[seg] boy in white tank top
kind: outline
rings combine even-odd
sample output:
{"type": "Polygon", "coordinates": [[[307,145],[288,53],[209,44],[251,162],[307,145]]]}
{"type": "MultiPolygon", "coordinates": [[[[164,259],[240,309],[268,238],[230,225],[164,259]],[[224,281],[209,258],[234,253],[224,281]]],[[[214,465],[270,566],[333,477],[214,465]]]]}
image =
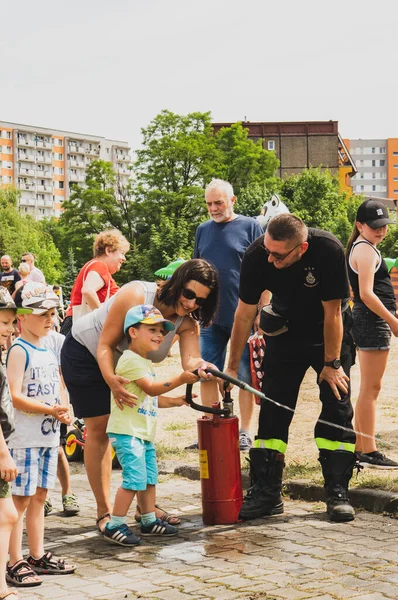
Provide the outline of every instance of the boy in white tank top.
{"type": "Polygon", "coordinates": [[[17,466],[18,475],[12,485],[13,500],[18,512],[18,520],[12,531],[9,550],[10,560],[7,569],[7,580],[17,586],[39,585],[41,581],[36,574],[61,574],[72,573],[75,568],[44,550],[44,504],[48,489],[54,488],[57,466],[60,423],[70,424],[72,420],[67,407],[60,404],[60,375],[58,361],[54,353],[45,347],[41,340],[49,333],[59,300],[51,288],[42,283],[28,282],[17,291],[15,301],[18,306],[33,309],[31,314],[19,316],[21,335],[10,348],[7,359],[7,372],[15,414],[15,430],[9,441],[10,452],[17,466]],[[29,548],[28,560],[23,560],[22,547],[23,517],[26,510],[29,548]]]}

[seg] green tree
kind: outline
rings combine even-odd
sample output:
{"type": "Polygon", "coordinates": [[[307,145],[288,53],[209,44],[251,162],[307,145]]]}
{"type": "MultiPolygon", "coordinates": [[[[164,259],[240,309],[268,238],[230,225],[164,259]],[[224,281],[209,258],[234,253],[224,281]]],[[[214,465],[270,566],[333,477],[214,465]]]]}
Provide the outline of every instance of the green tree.
{"type": "Polygon", "coordinates": [[[76,263],[74,252],[71,246],[68,251],[68,259],[66,263],[65,268],[64,276],[62,281],[63,293],[65,299],[69,298],[73,286],[77,276],[79,272],[79,269],[76,263]]]}
{"type": "Polygon", "coordinates": [[[57,283],[61,278],[63,266],[60,254],[55,245],[51,235],[46,232],[41,221],[35,221],[32,216],[19,213],[17,206],[19,195],[19,191],[12,188],[0,189],[0,255],[7,254],[11,256],[15,266],[19,266],[20,258],[24,252],[32,252],[36,257],[36,263],[43,272],[48,282],[52,284],[57,283]]]}
{"type": "Polygon", "coordinates": [[[300,217],[308,226],[323,229],[334,233],[341,241],[345,245],[352,230],[356,209],[360,202],[357,198],[348,199],[347,194],[339,190],[339,184],[337,176],[332,176],[328,170],[323,170],[319,167],[305,170],[299,175],[289,177],[283,180],[280,192],[283,200],[291,212],[300,217]]]}
{"type": "Polygon", "coordinates": [[[234,189],[235,194],[239,196],[242,190],[255,184],[263,186],[269,178],[274,176],[279,163],[274,152],[268,151],[263,148],[263,140],[254,141],[248,138],[248,129],[243,127],[241,123],[236,123],[228,127],[221,128],[217,133],[215,137],[216,146],[219,152],[218,159],[220,164],[218,168],[218,177],[230,182],[234,189]]]}

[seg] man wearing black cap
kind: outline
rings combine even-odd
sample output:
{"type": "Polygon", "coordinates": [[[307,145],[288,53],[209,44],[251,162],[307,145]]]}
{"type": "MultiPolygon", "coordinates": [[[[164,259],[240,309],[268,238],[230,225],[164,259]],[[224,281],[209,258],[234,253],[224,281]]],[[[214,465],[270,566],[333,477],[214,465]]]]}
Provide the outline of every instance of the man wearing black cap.
{"type": "Polygon", "coordinates": [[[317,372],[322,410],[315,428],[315,436],[324,477],[327,512],[333,521],[348,521],[354,519],[354,511],[348,500],[347,491],[355,462],[355,436],[351,424],[353,413],[350,398],[349,373],[353,357],[353,349],[343,339],[342,307],[348,306],[349,289],[344,252],[341,244],[331,233],[307,227],[298,217],[290,214],[283,214],[273,218],[268,225],[267,231],[247,249],[243,259],[240,276],[239,302],[234,321],[228,372],[235,377],[241,353],[250,331],[262,292],[266,289],[272,293],[272,305],[261,311],[260,326],[266,337],[266,348],[263,365],[264,372],[263,393],[287,409],[269,401],[263,401],[260,412],[258,434],[250,452],[251,474],[254,483],[245,497],[240,516],[247,519],[283,513],[281,493],[284,456],[287,447],[289,426],[293,416],[301,383],[307,370],[310,366],[317,372]]]}

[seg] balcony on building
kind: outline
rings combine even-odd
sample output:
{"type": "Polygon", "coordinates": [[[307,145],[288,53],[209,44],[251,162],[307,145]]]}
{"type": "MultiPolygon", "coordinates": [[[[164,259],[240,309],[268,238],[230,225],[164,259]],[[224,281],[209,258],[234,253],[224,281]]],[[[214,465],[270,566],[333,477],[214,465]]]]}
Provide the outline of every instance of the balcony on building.
{"type": "Polygon", "coordinates": [[[35,189],[35,185],[34,183],[26,182],[18,182],[18,186],[20,190],[34,191],[35,189]]]}
{"type": "Polygon", "coordinates": [[[35,170],[32,168],[23,167],[19,167],[18,169],[18,173],[20,174],[27,175],[35,175],[35,170]]]}
{"type": "Polygon", "coordinates": [[[48,148],[48,149],[52,148],[52,138],[36,138],[36,147],[39,148],[48,148]]]}
{"type": "Polygon", "coordinates": [[[86,165],[85,165],[84,161],[74,160],[75,159],[70,159],[68,162],[68,166],[73,167],[82,168],[84,169],[86,165]]]}
{"type": "Polygon", "coordinates": [[[36,158],[36,162],[42,164],[52,164],[52,159],[50,154],[45,154],[44,156],[37,154],[36,158]]]}
{"type": "Polygon", "coordinates": [[[68,145],[68,152],[70,152],[80,154],[84,154],[88,151],[87,150],[83,144],[76,142],[70,141],[68,145]]]}
{"type": "Polygon", "coordinates": [[[25,134],[17,134],[17,145],[20,146],[31,147],[35,147],[35,141],[33,136],[29,136],[25,134]]]}
{"type": "Polygon", "coordinates": [[[100,152],[100,146],[94,147],[92,147],[88,146],[85,152],[85,154],[92,156],[99,156],[100,152]]]}
{"type": "Polygon", "coordinates": [[[36,186],[36,191],[42,193],[53,193],[53,186],[51,185],[46,185],[48,184],[42,185],[41,184],[36,186]]]}
{"type": "Polygon", "coordinates": [[[23,152],[25,151],[18,150],[17,156],[18,160],[23,161],[25,161],[34,162],[35,158],[33,153],[23,152]]]}
{"type": "Polygon", "coordinates": [[[52,177],[53,175],[51,170],[45,170],[37,169],[35,175],[39,178],[48,178],[52,179],[52,177]]]}

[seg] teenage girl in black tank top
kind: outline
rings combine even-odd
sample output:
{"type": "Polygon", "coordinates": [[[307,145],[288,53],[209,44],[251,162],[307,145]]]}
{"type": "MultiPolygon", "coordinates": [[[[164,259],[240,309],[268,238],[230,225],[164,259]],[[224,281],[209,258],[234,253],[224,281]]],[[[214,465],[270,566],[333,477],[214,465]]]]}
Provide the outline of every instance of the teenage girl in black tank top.
{"type": "Polygon", "coordinates": [[[355,408],[355,429],[368,437],[357,435],[356,449],[359,453],[359,461],[362,466],[385,469],[398,468],[398,463],[377,452],[375,440],[376,402],[379,395],[383,376],[386,368],[390,345],[391,333],[398,337],[398,320],[396,316],[396,307],[395,296],[386,264],[377,248],[377,246],[386,236],[388,224],[394,222],[389,218],[387,209],[381,201],[367,200],[358,209],[355,228],[349,240],[346,252],[349,276],[354,298],[353,317],[353,335],[357,346],[361,378],[359,395],[355,408]]]}

